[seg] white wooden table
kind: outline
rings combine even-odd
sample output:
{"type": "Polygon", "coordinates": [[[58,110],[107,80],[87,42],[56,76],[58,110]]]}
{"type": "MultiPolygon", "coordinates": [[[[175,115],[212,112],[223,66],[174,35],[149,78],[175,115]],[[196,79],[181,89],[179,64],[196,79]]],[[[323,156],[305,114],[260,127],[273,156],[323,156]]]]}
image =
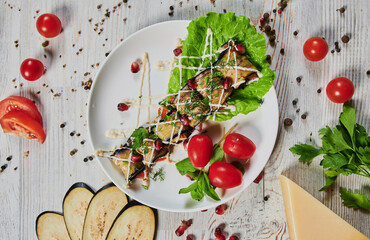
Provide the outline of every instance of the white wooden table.
{"type": "MultiPolygon", "coordinates": [[[[106,7],[111,11],[121,0],[92,0],[88,1],[58,0],[25,1],[21,0],[0,0],[0,99],[13,95],[22,95],[35,100],[43,116],[47,139],[44,145],[0,133],[0,165],[7,164],[7,168],[0,175],[0,239],[35,239],[35,219],[40,212],[47,210],[61,211],[62,199],[67,189],[75,182],[82,181],[97,189],[109,182],[95,160],[86,163],[82,160],[93,153],[87,138],[86,118],[88,91],[81,88],[81,82],[93,77],[97,70],[96,63],[103,61],[105,55],[123,39],[141,28],[163,21],[178,19],[194,19],[211,11],[219,12],[230,11],[250,17],[253,23],[257,25],[264,12],[270,12],[277,7],[277,0],[217,0],[213,3],[205,0],[183,0],[180,8],[180,1],[138,0],[129,0],[116,9],[98,30],[94,32],[94,24],[104,18],[106,7]],[[60,36],[51,40],[48,47],[44,48],[40,45],[44,40],[36,30],[35,23],[38,15],[45,12],[53,12],[61,18],[64,30],[60,36]],[[21,78],[19,68],[22,60],[29,57],[40,58],[47,67],[47,73],[38,81],[28,82],[21,78]],[[75,148],[79,150],[74,156],[70,156],[70,151],[75,148]],[[169,16],[170,6],[174,7],[173,16],[169,16]],[[71,132],[80,133],[80,136],[70,136],[71,132]],[[60,128],[61,123],[66,123],[65,129],[60,128]],[[7,156],[12,156],[12,161],[6,161],[7,156]],[[101,10],[96,8],[102,3],[101,10]],[[30,151],[27,158],[24,153],[30,151]],[[14,41],[19,41],[16,48],[14,41]],[[53,95],[60,92],[60,96],[53,95]],[[86,140],[85,144],[79,143],[86,140]]],[[[332,191],[326,192],[317,191],[324,183],[323,171],[317,161],[308,166],[301,164],[287,149],[296,143],[308,140],[311,132],[314,140],[318,140],[317,130],[327,124],[333,125],[337,120],[342,106],[330,102],[325,95],[325,86],[333,77],[344,76],[352,79],[356,87],[353,103],[358,113],[358,121],[370,131],[370,78],[365,72],[370,69],[370,46],[369,42],[370,0],[332,0],[328,1],[306,0],[291,0],[282,15],[273,14],[271,24],[276,31],[277,43],[275,47],[267,46],[273,60],[271,68],[276,71],[277,77],[274,83],[278,95],[280,114],[280,127],[275,149],[266,167],[263,180],[258,184],[253,184],[238,197],[229,202],[227,212],[221,217],[212,211],[183,214],[159,211],[158,239],[176,239],[175,230],[181,220],[193,218],[194,224],[187,230],[199,239],[213,239],[214,228],[224,223],[226,232],[240,234],[241,239],[289,239],[278,177],[282,172],[295,181],[331,209],[370,238],[370,214],[342,206],[338,191],[338,185],[355,189],[370,183],[367,179],[355,177],[340,177],[332,191]],[[305,40],[313,36],[324,36],[332,50],[335,41],[339,41],[341,52],[328,55],[324,60],[318,63],[311,63],[305,60],[302,53],[302,47],[305,40]],[[293,126],[285,128],[282,123],[286,117],[293,118],[293,126]],[[349,43],[344,44],[339,40],[344,33],[351,37],[349,43]],[[340,14],[336,9],[346,5],[346,13],[340,14]],[[307,113],[307,120],[300,119],[302,113],[307,113]],[[295,79],[302,76],[302,82],[298,85],[295,79]],[[292,105],[293,99],[298,99],[297,106],[292,105]],[[285,55],[280,54],[280,48],[285,48],[285,55]],[[317,89],[323,89],[323,93],[317,93],[317,89]],[[294,37],[295,29],[299,34],[294,37]]]]}

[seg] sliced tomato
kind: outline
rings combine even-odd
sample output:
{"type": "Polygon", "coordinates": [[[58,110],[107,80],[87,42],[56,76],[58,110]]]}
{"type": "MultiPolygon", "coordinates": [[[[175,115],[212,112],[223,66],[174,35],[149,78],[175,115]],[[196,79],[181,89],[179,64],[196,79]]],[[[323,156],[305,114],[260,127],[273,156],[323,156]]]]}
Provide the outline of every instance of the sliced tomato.
{"type": "Polygon", "coordinates": [[[24,111],[11,111],[3,116],[0,120],[0,125],[2,126],[4,133],[13,134],[17,136],[24,137],[28,139],[37,139],[41,143],[45,142],[46,135],[43,129],[41,124],[24,111]]]}
{"type": "Polygon", "coordinates": [[[164,107],[160,108],[158,110],[158,115],[162,116],[161,117],[162,120],[166,114],[167,116],[167,113],[170,111],[166,108],[164,107]]]}
{"type": "Polygon", "coordinates": [[[26,113],[42,125],[42,117],[35,104],[29,99],[25,97],[19,96],[11,96],[6,98],[0,102],[0,119],[5,115],[10,112],[13,111],[18,111],[20,110],[25,112],[26,113]]]}
{"type": "Polygon", "coordinates": [[[141,179],[143,179],[145,175],[145,174],[146,173],[142,172],[136,176],[136,178],[141,179]]]}

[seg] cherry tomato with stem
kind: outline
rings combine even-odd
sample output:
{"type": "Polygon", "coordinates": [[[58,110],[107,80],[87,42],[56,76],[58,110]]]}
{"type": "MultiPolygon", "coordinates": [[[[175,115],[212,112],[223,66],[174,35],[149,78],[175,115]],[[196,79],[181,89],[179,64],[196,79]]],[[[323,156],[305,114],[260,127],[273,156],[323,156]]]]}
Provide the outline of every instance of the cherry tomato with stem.
{"type": "Polygon", "coordinates": [[[20,68],[20,71],[23,78],[29,81],[34,81],[40,78],[43,74],[45,70],[44,66],[41,61],[32,58],[28,58],[23,61],[20,68]]]}
{"type": "Polygon", "coordinates": [[[21,111],[26,113],[42,125],[42,117],[37,107],[34,102],[29,99],[25,97],[19,96],[11,96],[6,98],[0,102],[0,119],[5,115],[10,112],[15,111],[21,111]]]}
{"type": "Polygon", "coordinates": [[[232,188],[239,186],[242,182],[242,172],[231,164],[230,163],[222,162],[214,162],[210,167],[208,176],[211,184],[216,187],[223,189],[227,189],[232,188]]]}
{"type": "Polygon", "coordinates": [[[305,42],[303,48],[303,52],[306,58],[311,61],[319,61],[323,59],[324,59],[328,52],[328,45],[326,41],[323,38],[319,37],[312,37],[305,42]]]}
{"type": "Polygon", "coordinates": [[[3,129],[4,133],[12,134],[17,136],[24,137],[28,139],[37,139],[41,143],[45,142],[46,135],[40,123],[25,112],[21,111],[11,111],[3,116],[0,120],[0,124],[3,129]]]}
{"type": "Polygon", "coordinates": [[[213,154],[213,145],[212,141],[210,137],[206,135],[194,135],[190,140],[188,144],[188,156],[191,163],[194,167],[203,167],[207,165],[213,154]]]}
{"type": "Polygon", "coordinates": [[[62,29],[62,25],[60,19],[55,15],[50,13],[46,13],[39,16],[36,22],[36,27],[38,31],[43,37],[48,38],[53,38],[57,36],[61,33],[62,29]]]}
{"type": "Polygon", "coordinates": [[[228,155],[234,158],[241,159],[248,159],[252,157],[256,149],[256,147],[254,143],[248,138],[240,134],[236,133],[230,133],[225,139],[225,141],[223,147],[224,152],[228,155]]]}
{"type": "Polygon", "coordinates": [[[328,97],[332,102],[337,103],[344,103],[351,99],[354,93],[355,89],[353,84],[351,80],[347,78],[343,77],[339,77],[330,81],[326,88],[326,92],[328,97]]]}

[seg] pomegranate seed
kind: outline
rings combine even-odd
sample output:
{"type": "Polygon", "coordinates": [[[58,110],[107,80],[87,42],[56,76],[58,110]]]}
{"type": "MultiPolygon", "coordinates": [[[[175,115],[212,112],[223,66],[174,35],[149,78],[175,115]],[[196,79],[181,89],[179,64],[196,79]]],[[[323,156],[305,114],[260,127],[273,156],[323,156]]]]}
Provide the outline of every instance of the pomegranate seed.
{"type": "Polygon", "coordinates": [[[226,204],[222,204],[218,206],[217,206],[215,210],[215,213],[219,215],[223,215],[225,212],[226,208],[226,204]]]}
{"type": "Polygon", "coordinates": [[[190,179],[191,181],[195,181],[194,180],[190,175],[186,174],[186,177],[190,179]]]}
{"type": "Polygon", "coordinates": [[[207,212],[209,210],[207,209],[203,209],[205,210],[201,210],[201,212],[207,212]]]}
{"type": "Polygon", "coordinates": [[[190,79],[187,81],[187,85],[192,89],[196,89],[197,85],[194,79],[190,79]]]}
{"type": "Polygon", "coordinates": [[[223,235],[222,232],[221,228],[217,227],[215,230],[214,234],[216,238],[217,238],[223,235]]]}
{"type": "Polygon", "coordinates": [[[223,88],[226,90],[230,88],[231,86],[231,81],[229,79],[225,79],[223,82],[223,88]]]}
{"type": "Polygon", "coordinates": [[[143,156],[139,154],[133,154],[131,157],[131,161],[134,162],[142,162],[143,160],[143,156]]]}
{"type": "Polygon", "coordinates": [[[180,119],[181,123],[185,126],[188,126],[190,124],[190,120],[189,119],[186,115],[182,115],[180,119]]]}
{"type": "Polygon", "coordinates": [[[175,49],[174,48],[173,52],[175,56],[178,56],[182,54],[182,49],[183,48],[179,47],[175,49]]]}
{"type": "Polygon", "coordinates": [[[263,19],[262,17],[260,20],[260,23],[264,23],[265,21],[264,17],[263,19]]]}
{"type": "Polygon", "coordinates": [[[234,47],[236,47],[236,50],[242,54],[246,53],[245,52],[245,47],[239,44],[238,44],[234,47]]]}
{"type": "Polygon", "coordinates": [[[229,240],[238,240],[240,239],[236,236],[234,235],[230,237],[229,240]]]}
{"type": "Polygon", "coordinates": [[[185,151],[187,151],[187,145],[189,141],[189,139],[187,139],[183,141],[183,146],[185,151]]]}
{"type": "Polygon", "coordinates": [[[282,9],[280,9],[282,8],[278,9],[278,14],[281,14],[282,13],[282,9]]]}
{"type": "Polygon", "coordinates": [[[131,65],[131,71],[132,73],[136,73],[139,72],[140,68],[140,67],[139,63],[135,61],[135,63],[134,61],[131,65]]]}
{"type": "Polygon", "coordinates": [[[187,235],[186,240],[194,240],[193,236],[191,235],[187,235]]]}
{"type": "Polygon", "coordinates": [[[192,222],[192,220],[188,220],[186,221],[182,221],[180,226],[176,229],[175,233],[177,236],[181,236],[183,235],[185,230],[189,227],[191,226],[192,222]]]}
{"type": "Polygon", "coordinates": [[[126,111],[130,108],[129,107],[127,104],[123,103],[119,103],[117,106],[118,111],[126,111]]]}
{"type": "Polygon", "coordinates": [[[158,140],[155,140],[154,146],[155,144],[155,148],[158,152],[162,147],[162,141],[160,139],[156,139],[158,140]]]}
{"type": "Polygon", "coordinates": [[[261,180],[263,176],[263,172],[261,172],[253,182],[258,184],[261,180]]]}

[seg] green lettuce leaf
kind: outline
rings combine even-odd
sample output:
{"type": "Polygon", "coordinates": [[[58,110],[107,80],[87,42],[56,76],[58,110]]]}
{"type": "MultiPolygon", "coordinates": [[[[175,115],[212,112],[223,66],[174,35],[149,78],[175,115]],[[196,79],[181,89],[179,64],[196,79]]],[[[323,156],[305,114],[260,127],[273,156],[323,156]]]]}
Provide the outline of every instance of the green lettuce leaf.
{"type": "MultiPolygon", "coordinates": [[[[256,32],[255,27],[250,24],[250,19],[244,16],[235,16],[235,13],[230,12],[225,14],[213,13],[209,13],[205,16],[200,17],[190,23],[188,27],[188,35],[187,39],[183,41],[182,55],[187,56],[202,56],[206,41],[207,29],[211,28],[214,34],[212,45],[206,50],[206,54],[212,53],[216,52],[218,48],[232,39],[240,43],[245,46],[248,59],[260,70],[263,75],[259,80],[253,82],[244,88],[235,90],[227,101],[228,104],[235,106],[235,112],[228,109],[223,111],[223,114],[217,114],[216,120],[221,121],[227,120],[241,113],[244,114],[254,111],[261,105],[263,97],[269,90],[272,86],[275,75],[274,71],[268,68],[269,64],[266,60],[266,44],[264,36],[256,32]]],[[[196,74],[197,70],[182,69],[180,81],[180,72],[179,68],[174,68],[171,75],[168,87],[170,93],[176,93],[185,85],[187,80],[196,74]]],[[[208,67],[218,58],[217,54],[215,57],[206,59],[201,66],[201,59],[181,59],[181,65],[185,66],[208,67]]]]}

